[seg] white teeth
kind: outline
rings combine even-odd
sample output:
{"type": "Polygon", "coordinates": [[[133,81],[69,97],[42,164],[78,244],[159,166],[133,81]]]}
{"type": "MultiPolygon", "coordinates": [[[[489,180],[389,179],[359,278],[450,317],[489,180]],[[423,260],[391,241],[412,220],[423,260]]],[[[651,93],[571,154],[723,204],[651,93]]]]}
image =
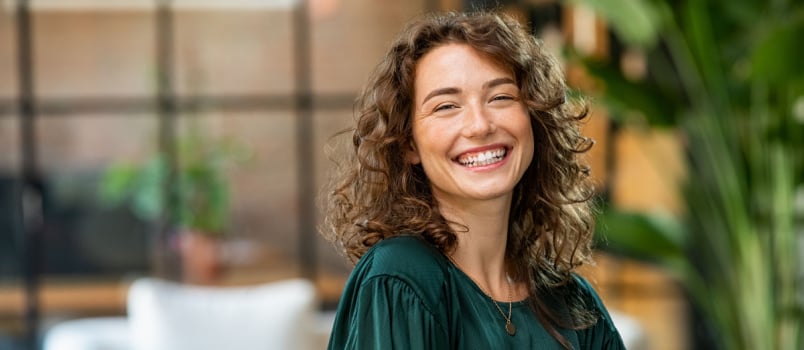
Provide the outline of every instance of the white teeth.
{"type": "Polygon", "coordinates": [[[461,165],[469,167],[474,167],[483,166],[491,164],[498,162],[502,160],[506,154],[506,150],[504,148],[496,150],[491,150],[474,155],[459,159],[457,160],[461,165]]]}

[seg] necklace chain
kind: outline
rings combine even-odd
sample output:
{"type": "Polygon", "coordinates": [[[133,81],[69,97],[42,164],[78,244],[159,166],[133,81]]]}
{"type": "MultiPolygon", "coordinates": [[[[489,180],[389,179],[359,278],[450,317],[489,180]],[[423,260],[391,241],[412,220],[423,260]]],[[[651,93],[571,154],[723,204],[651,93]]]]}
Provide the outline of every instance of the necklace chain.
{"type": "MultiPolygon", "coordinates": [[[[492,302],[496,308],[506,321],[505,328],[506,331],[509,335],[514,336],[516,332],[516,328],[512,322],[512,311],[513,297],[512,292],[511,281],[510,277],[506,276],[506,280],[508,292],[508,313],[507,315],[499,305],[493,296],[489,293],[476,281],[472,277],[465,273],[464,274],[469,277],[492,302]]],[[[465,271],[462,266],[455,261],[452,257],[448,257],[450,261],[460,269],[465,271]]]]}

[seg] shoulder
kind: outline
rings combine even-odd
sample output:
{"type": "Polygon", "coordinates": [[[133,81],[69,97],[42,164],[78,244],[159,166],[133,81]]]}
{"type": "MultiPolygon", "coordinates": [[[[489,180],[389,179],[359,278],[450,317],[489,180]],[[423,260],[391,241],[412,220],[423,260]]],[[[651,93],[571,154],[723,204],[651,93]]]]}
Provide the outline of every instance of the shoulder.
{"type": "Polygon", "coordinates": [[[340,300],[330,339],[329,349],[397,348],[410,349],[445,348],[438,343],[447,340],[448,311],[443,296],[447,286],[446,269],[440,259],[445,259],[437,249],[422,239],[412,236],[400,236],[386,239],[371,247],[361,258],[349,277],[340,300]]]}
{"type": "Polygon", "coordinates": [[[419,237],[411,235],[402,235],[386,239],[374,245],[361,259],[357,266],[364,265],[372,276],[384,275],[416,280],[427,275],[443,275],[447,273],[447,266],[446,259],[440,251],[432,245],[419,237]]]}
{"type": "Polygon", "coordinates": [[[585,306],[597,316],[597,322],[590,327],[580,331],[585,335],[583,338],[587,348],[625,349],[621,337],[616,327],[610,314],[599,295],[595,290],[588,280],[579,275],[575,274],[573,277],[578,287],[578,292],[583,299],[585,306]]]}
{"type": "Polygon", "coordinates": [[[573,279],[576,287],[576,291],[584,301],[585,306],[589,309],[604,316],[608,316],[607,310],[600,296],[590,282],[585,278],[577,274],[573,274],[573,279]]]}
{"type": "Polygon", "coordinates": [[[448,274],[448,263],[442,253],[432,245],[421,238],[411,235],[402,235],[386,239],[374,245],[359,261],[355,269],[363,283],[368,283],[377,278],[397,280],[407,285],[426,302],[435,303],[440,299],[440,295],[448,274]]]}
{"type": "Polygon", "coordinates": [[[574,282],[577,287],[577,291],[583,295],[592,299],[599,300],[599,295],[589,281],[585,278],[577,273],[573,273],[572,277],[574,282]]]}

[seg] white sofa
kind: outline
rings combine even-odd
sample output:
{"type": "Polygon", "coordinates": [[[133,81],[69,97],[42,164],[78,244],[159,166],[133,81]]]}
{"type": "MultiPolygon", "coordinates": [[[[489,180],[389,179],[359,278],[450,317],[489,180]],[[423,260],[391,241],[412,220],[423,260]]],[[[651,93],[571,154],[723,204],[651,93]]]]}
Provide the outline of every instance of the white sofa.
{"type": "Polygon", "coordinates": [[[57,324],[47,331],[43,340],[43,350],[191,350],[220,349],[242,350],[261,349],[293,350],[324,349],[331,322],[328,316],[321,316],[317,311],[315,289],[311,282],[300,279],[289,280],[248,287],[212,287],[192,286],[151,278],[142,278],[135,281],[129,289],[127,301],[127,317],[106,317],[71,320],[57,324]]]}

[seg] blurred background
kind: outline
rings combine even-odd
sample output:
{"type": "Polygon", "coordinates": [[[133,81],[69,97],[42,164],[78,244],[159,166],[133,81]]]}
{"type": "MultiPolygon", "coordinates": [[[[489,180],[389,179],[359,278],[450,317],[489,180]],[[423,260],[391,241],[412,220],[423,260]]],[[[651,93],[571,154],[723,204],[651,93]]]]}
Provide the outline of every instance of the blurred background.
{"type": "Polygon", "coordinates": [[[332,166],[325,152],[341,140],[332,136],[351,125],[353,100],[396,32],[411,18],[430,11],[500,8],[522,20],[561,60],[574,94],[588,97],[594,114],[583,132],[597,141],[588,158],[599,193],[600,220],[597,226],[596,265],[583,269],[610,309],[623,317],[621,326],[633,349],[802,349],[804,245],[804,117],[804,5],[799,1],[551,0],[488,1],[454,0],[387,1],[383,0],[0,0],[0,349],[40,349],[58,326],[85,319],[126,319],[132,304],[128,292],[132,282],[147,277],[210,290],[261,285],[294,279],[309,281],[315,292],[312,311],[320,338],[325,342],[328,323],[351,267],[316,231],[322,218],[316,200],[332,166]]]}

